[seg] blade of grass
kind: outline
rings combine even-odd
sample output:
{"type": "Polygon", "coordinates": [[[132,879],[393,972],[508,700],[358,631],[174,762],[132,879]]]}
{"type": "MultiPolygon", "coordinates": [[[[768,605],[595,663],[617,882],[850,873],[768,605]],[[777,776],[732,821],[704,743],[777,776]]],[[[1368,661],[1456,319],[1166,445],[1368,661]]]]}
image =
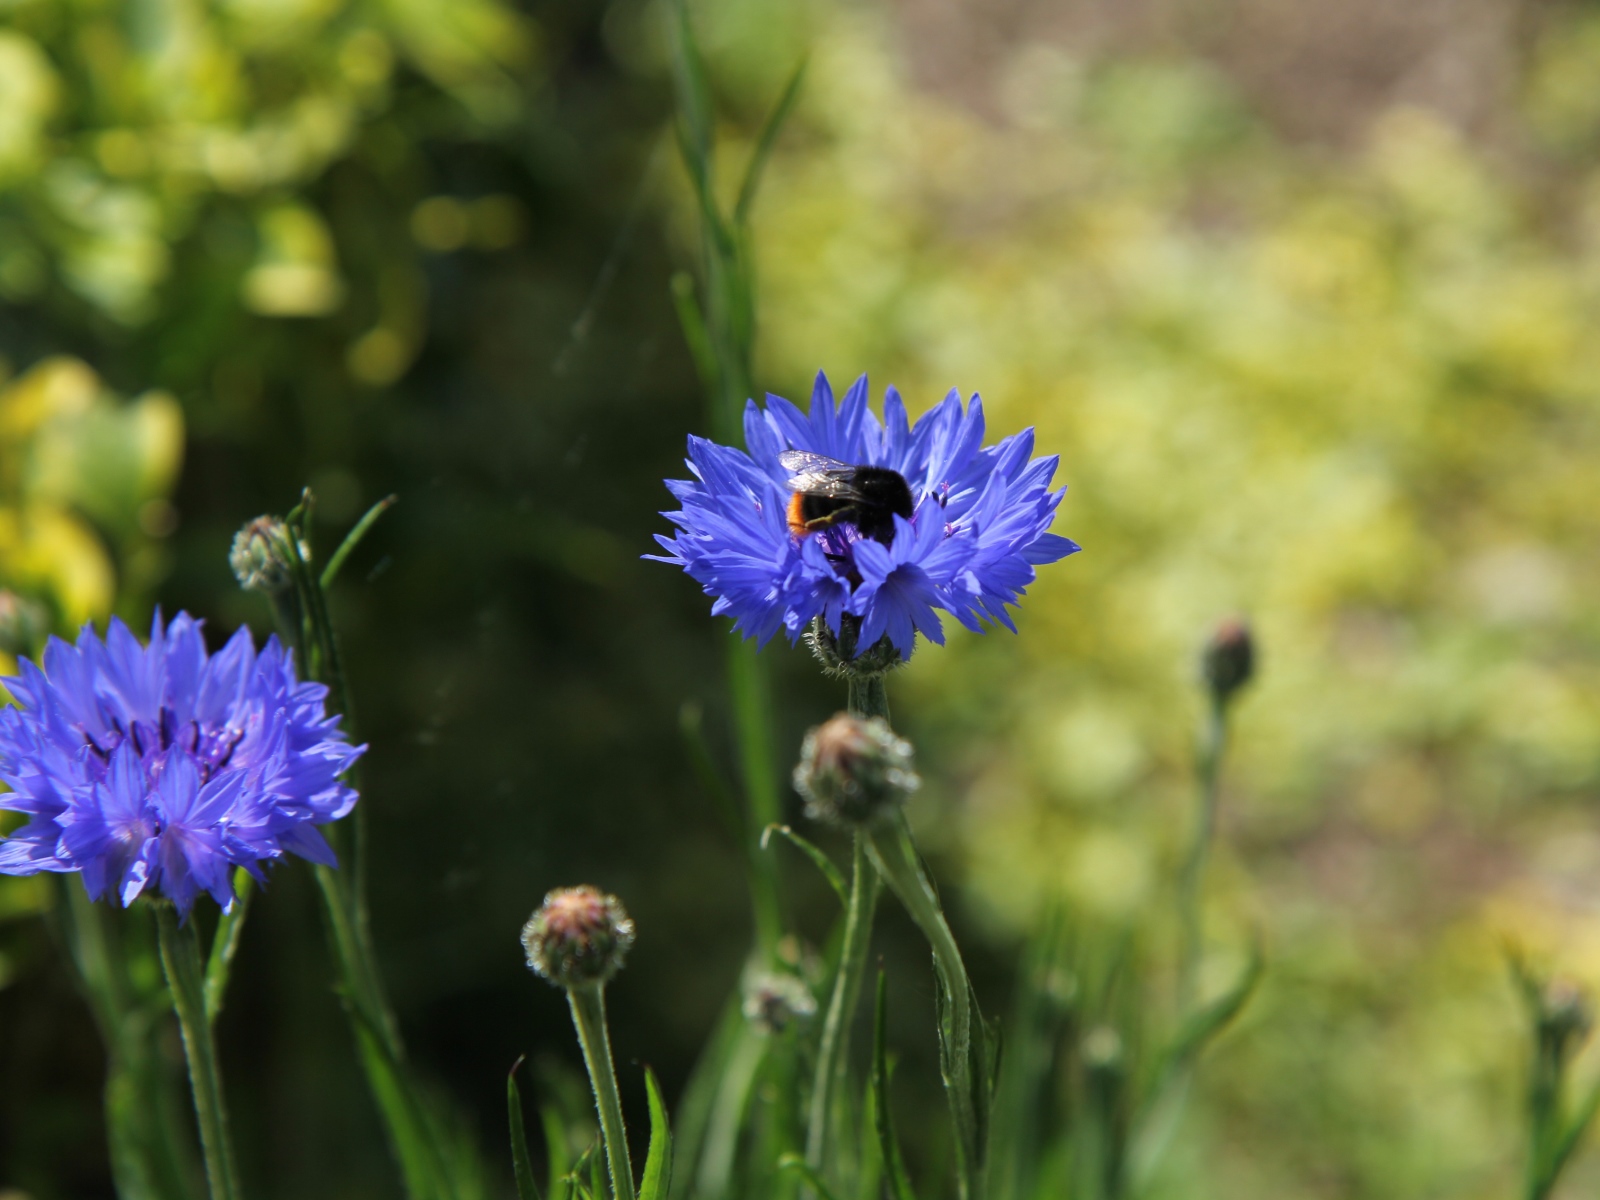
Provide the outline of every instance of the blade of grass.
{"type": "Polygon", "coordinates": [[[887,974],[880,969],[878,975],[874,1019],[873,1075],[872,1080],[873,1109],[881,1159],[893,1200],[916,1200],[894,1129],[889,1099],[890,1068],[888,1063],[886,1030],[887,1018],[887,974]]]}
{"type": "Polygon", "coordinates": [[[349,532],[330,558],[319,579],[320,587],[325,590],[331,587],[345,561],[380,517],[399,500],[397,495],[390,494],[372,505],[349,532]]]}
{"type": "Polygon", "coordinates": [[[807,59],[801,58],[764,124],[746,169],[733,212],[733,224],[738,229],[742,229],[746,224],[758,190],[761,177],[778,135],[788,118],[798,98],[808,66],[807,59]]]}
{"type": "Polygon", "coordinates": [[[662,1098],[659,1086],[653,1071],[645,1069],[651,1128],[649,1148],[637,1200],[665,1200],[669,1193],[672,1168],[672,1134],[666,1106],[662,1098]]]}
{"type": "Polygon", "coordinates": [[[1596,1082],[1586,1094],[1557,1140],[1544,1167],[1544,1175],[1552,1187],[1560,1176],[1567,1163],[1600,1110],[1600,1080],[1596,1082]]]}
{"type": "Polygon", "coordinates": [[[672,65],[682,139],[685,147],[685,159],[692,172],[705,179],[711,176],[713,148],[713,110],[710,82],[694,35],[686,0],[675,0],[671,9],[672,65]]]}
{"type": "Polygon", "coordinates": [[[698,703],[686,702],[680,708],[680,731],[691,766],[703,790],[712,801],[733,835],[743,840],[745,833],[744,817],[732,788],[717,765],[705,736],[702,711],[698,703]]]}
{"type": "Polygon", "coordinates": [[[571,1170],[567,1132],[558,1107],[547,1103],[540,1108],[541,1123],[545,1138],[548,1163],[548,1188],[551,1200],[567,1200],[571,1191],[569,1176],[571,1170]]]}
{"type": "Polygon", "coordinates": [[[518,1200],[541,1200],[540,1193],[534,1178],[527,1142],[522,1099],[516,1076],[526,1057],[520,1055],[507,1075],[507,1096],[510,1142],[518,1200]]]}
{"type": "Polygon", "coordinates": [[[768,848],[772,833],[779,834],[804,853],[817,867],[838,897],[842,905],[849,906],[848,888],[844,877],[835,865],[821,849],[786,825],[770,824],[764,830],[759,844],[763,850],[768,848]]]}
{"type": "Polygon", "coordinates": [[[242,866],[235,870],[233,881],[236,897],[233,907],[221,916],[212,941],[206,968],[204,984],[205,1011],[207,1022],[213,1024],[221,1011],[233,961],[237,953],[254,881],[252,876],[242,866]]]}
{"type": "Polygon", "coordinates": [[[812,1169],[800,1155],[793,1153],[787,1153],[780,1158],[777,1165],[781,1172],[789,1172],[797,1175],[813,1189],[821,1200],[836,1200],[834,1195],[816,1171],[812,1169]]]}
{"type": "Polygon", "coordinates": [[[671,289],[675,308],[684,337],[702,384],[713,394],[718,390],[720,377],[705,321],[696,293],[693,277],[686,271],[678,271],[671,277],[671,289]]]}
{"type": "Polygon", "coordinates": [[[1246,968],[1233,987],[1215,1000],[1196,1011],[1183,1025],[1168,1052],[1168,1063],[1179,1065],[1193,1058],[1233,1020],[1244,1007],[1264,974],[1265,958],[1257,942],[1246,968]]]}

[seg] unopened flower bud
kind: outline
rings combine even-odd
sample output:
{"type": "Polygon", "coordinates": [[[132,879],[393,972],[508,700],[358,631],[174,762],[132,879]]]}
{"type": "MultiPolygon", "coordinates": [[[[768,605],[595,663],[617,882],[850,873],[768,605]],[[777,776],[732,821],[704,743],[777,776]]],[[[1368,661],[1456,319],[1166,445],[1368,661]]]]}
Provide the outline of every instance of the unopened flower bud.
{"type": "Polygon", "coordinates": [[[285,522],[275,516],[261,516],[249,522],[238,531],[233,541],[229,557],[230,565],[242,588],[248,591],[259,591],[272,596],[280,595],[291,586],[291,535],[285,522]]]}
{"type": "Polygon", "coordinates": [[[0,651],[15,657],[34,655],[50,632],[50,614],[43,604],[20,595],[8,589],[0,589],[0,651]]]}
{"type": "Polygon", "coordinates": [[[1558,977],[1545,984],[1540,995],[1540,1022],[1546,1032],[1562,1048],[1571,1039],[1581,1040],[1589,1033],[1593,1020],[1593,1013],[1589,998],[1581,986],[1568,978],[1558,977]]]}
{"type": "Polygon", "coordinates": [[[1118,1071],[1122,1067],[1124,1050],[1123,1040],[1116,1030],[1104,1025],[1099,1025],[1088,1031],[1083,1040],[1081,1050],[1083,1061],[1090,1071],[1109,1074],[1118,1071]]]}
{"type": "Polygon", "coordinates": [[[618,971],[635,939],[635,926],[618,899],[589,885],[552,890],[525,925],[521,936],[530,969],[556,986],[572,989],[602,986],[618,971]]]}
{"type": "Polygon", "coordinates": [[[868,825],[893,811],[920,786],[910,743],[896,735],[885,721],[877,717],[863,719],[843,712],[807,733],[793,779],[795,788],[806,801],[806,813],[811,819],[847,826],[868,825]]]}
{"type": "Polygon", "coordinates": [[[888,636],[884,635],[873,645],[863,650],[858,648],[857,639],[860,629],[860,617],[848,614],[842,616],[840,632],[836,636],[821,616],[814,617],[805,640],[828,675],[840,678],[869,679],[884,675],[905,661],[888,636]]]}
{"type": "Polygon", "coordinates": [[[1254,639],[1248,624],[1240,619],[1231,619],[1218,626],[1204,648],[1201,659],[1201,677],[1217,704],[1225,704],[1250,681],[1254,673],[1256,657],[1254,639]]]}
{"type": "Polygon", "coordinates": [[[817,1004],[810,991],[800,979],[790,974],[763,972],[750,981],[745,992],[742,1008],[744,1016],[760,1031],[767,1034],[780,1034],[796,1024],[803,1024],[815,1015],[817,1004]]]}

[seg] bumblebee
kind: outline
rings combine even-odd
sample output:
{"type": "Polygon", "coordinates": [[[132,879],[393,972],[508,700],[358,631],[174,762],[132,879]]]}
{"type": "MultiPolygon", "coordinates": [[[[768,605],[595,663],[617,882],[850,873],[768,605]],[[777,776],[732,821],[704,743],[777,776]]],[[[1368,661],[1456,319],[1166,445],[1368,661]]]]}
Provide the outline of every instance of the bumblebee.
{"type": "Polygon", "coordinates": [[[792,474],[786,483],[794,490],[788,505],[787,518],[790,531],[799,536],[841,523],[852,523],[862,535],[888,545],[894,538],[894,515],[910,520],[914,510],[912,491],[903,476],[890,468],[850,464],[807,451],[787,451],[778,455],[780,464],[792,474]]]}

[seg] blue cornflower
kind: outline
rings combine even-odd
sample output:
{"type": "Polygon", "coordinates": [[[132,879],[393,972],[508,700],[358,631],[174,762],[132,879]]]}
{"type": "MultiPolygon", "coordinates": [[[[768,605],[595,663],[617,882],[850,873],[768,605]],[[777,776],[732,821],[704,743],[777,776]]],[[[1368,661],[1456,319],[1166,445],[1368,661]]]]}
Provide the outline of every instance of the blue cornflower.
{"type": "Polygon", "coordinates": [[[358,797],[339,777],[366,748],[350,746],[325,707],[326,687],[297,679],[291,655],[271,636],[260,653],[243,627],[215,656],[207,653],[198,622],[182,612],[164,628],[158,612],[145,646],[115,617],[103,641],[87,626],[73,645],[52,637],[43,654],[43,670],[24,659],[18,677],[3,680],[18,705],[0,710],[0,778],[13,790],[0,796],[0,808],[26,814],[30,821],[0,842],[0,873],[78,872],[93,899],[111,891],[125,907],[149,888],[167,897],[185,914],[203,890],[226,909],[233,903],[232,867],[243,866],[260,880],[263,863],[292,852],[320,864],[335,865],[334,853],[315,826],[347,815],[358,797]]]}
{"type": "Polygon", "coordinates": [[[882,421],[869,409],[867,379],[858,379],[837,406],[826,376],[818,373],[808,417],[782,397],[768,395],[765,410],[749,401],[743,418],[748,452],[690,436],[687,463],[695,479],[666,481],[682,508],[664,514],[680,528],[657,538],[668,554],[652,558],[682,566],[715,600],[713,614],[729,614],[741,632],[763,644],[782,629],[793,642],[818,620],[837,638],[844,623],[851,623],[855,648],[864,652],[886,637],[902,659],[911,656],[916,632],[942,645],[941,609],[980,633],[986,618],[1016,631],[1006,607],[1018,600],[1040,564],[1056,561],[1080,549],[1072,540],[1047,532],[1065,489],[1049,490],[1058,457],[1031,458],[1035,438],[1030,428],[985,448],[982,402],[975,394],[965,409],[956,391],[911,425],[897,390],[886,390],[882,421]],[[841,500],[820,505],[836,512],[806,523],[791,508],[798,475],[827,468],[816,456],[854,466],[885,468],[903,479],[911,494],[898,511],[878,511],[867,521],[862,506],[848,506],[852,480],[832,478],[841,500]]]}

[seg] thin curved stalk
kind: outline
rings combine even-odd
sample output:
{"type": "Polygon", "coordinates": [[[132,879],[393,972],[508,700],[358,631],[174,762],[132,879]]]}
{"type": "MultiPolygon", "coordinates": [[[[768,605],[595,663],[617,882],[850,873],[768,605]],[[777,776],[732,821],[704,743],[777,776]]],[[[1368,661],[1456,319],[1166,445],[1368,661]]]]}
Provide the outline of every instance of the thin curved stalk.
{"type": "Polygon", "coordinates": [[[1226,738],[1226,702],[1216,701],[1211,705],[1202,735],[1196,768],[1198,799],[1193,840],[1184,864],[1178,892],[1179,913],[1182,935],[1178,980],[1178,1007],[1181,1016],[1192,1009],[1196,1000],[1203,939],[1202,896],[1204,873],[1214,832],[1218,804],[1220,769],[1226,738]]]}
{"type": "Polygon", "coordinates": [[[180,929],[175,908],[162,902],[157,907],[157,925],[161,959],[180,1026],[188,1066],[211,1200],[239,1200],[240,1194],[211,1022],[207,1016],[202,963],[195,928],[180,929]]]}
{"type": "MultiPolygon", "coordinates": [[[[903,812],[894,819],[869,830],[869,847],[878,870],[893,889],[929,943],[945,1000],[941,1018],[941,1068],[956,1132],[960,1195],[963,1200],[980,1200],[984,1192],[986,1121],[979,1109],[979,1089],[988,1087],[987,1081],[974,1078],[974,1026],[977,1022],[970,982],[960,951],[916,852],[903,812]]],[[[980,1026],[975,1036],[984,1036],[980,1026]]]]}
{"type": "Polygon", "coordinates": [[[850,1027],[866,971],[868,950],[879,884],[878,876],[867,856],[864,835],[858,833],[854,840],[851,881],[843,941],[819,1045],[808,1117],[806,1162],[813,1171],[821,1172],[828,1159],[834,1099],[846,1073],[850,1027]]]}

